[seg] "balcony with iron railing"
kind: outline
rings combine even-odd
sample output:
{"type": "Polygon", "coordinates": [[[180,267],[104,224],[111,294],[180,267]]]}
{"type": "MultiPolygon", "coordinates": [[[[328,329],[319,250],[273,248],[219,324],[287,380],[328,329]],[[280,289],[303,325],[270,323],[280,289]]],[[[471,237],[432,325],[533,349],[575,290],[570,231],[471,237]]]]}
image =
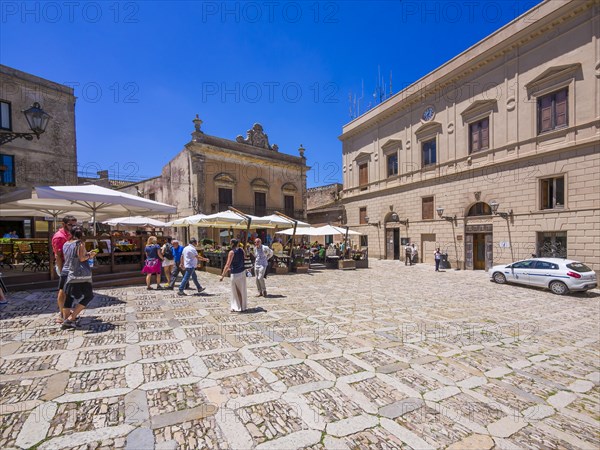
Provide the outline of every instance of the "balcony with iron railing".
{"type": "Polygon", "coordinates": [[[232,206],[242,212],[248,214],[254,215],[259,217],[273,214],[277,211],[295,219],[302,220],[304,217],[304,210],[300,209],[286,209],[282,207],[258,207],[254,205],[238,205],[236,204],[232,205],[220,203],[213,203],[211,206],[211,214],[228,210],[229,206],[232,206]]]}

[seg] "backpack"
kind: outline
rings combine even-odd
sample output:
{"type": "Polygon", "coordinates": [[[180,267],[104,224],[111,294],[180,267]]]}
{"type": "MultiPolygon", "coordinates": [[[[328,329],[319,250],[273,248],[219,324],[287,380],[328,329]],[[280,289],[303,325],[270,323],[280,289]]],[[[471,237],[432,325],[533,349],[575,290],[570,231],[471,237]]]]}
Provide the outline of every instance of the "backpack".
{"type": "Polygon", "coordinates": [[[166,242],[165,247],[163,254],[164,258],[168,260],[172,260],[174,259],[173,248],[172,244],[166,242]]]}

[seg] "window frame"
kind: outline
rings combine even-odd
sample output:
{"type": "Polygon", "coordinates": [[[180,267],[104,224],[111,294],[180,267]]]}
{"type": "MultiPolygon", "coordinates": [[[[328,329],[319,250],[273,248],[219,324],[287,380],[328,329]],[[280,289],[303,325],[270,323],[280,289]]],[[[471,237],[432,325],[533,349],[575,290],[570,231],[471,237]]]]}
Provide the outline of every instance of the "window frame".
{"type": "Polygon", "coordinates": [[[254,191],[254,214],[257,216],[266,216],[267,210],[267,193],[262,191],[254,191]],[[264,200],[264,202],[260,202],[256,201],[260,198],[264,200]],[[263,204],[258,204],[261,203],[263,204]]]}
{"type": "Polygon", "coordinates": [[[543,211],[552,210],[562,210],[566,209],[567,187],[566,177],[565,174],[558,174],[539,178],[539,210],[543,211]],[[562,178],[562,203],[557,203],[557,191],[556,181],[562,178]],[[545,206],[544,201],[545,191],[551,186],[545,187],[544,184],[550,181],[552,182],[551,190],[546,194],[547,199],[552,201],[551,206],[545,206]],[[550,193],[552,193],[552,197],[550,200],[550,193]]]}
{"type": "Polygon", "coordinates": [[[387,178],[394,177],[392,176],[397,176],[399,173],[399,161],[398,154],[396,151],[395,153],[391,153],[386,155],[386,170],[387,178]],[[395,158],[395,172],[392,170],[390,173],[390,159],[393,159],[391,158],[395,158]]]}
{"type": "Polygon", "coordinates": [[[284,214],[285,214],[290,217],[294,217],[295,209],[295,196],[293,195],[284,194],[284,214]],[[292,207],[289,210],[287,202],[288,198],[291,198],[292,207]]]}
{"type": "Polygon", "coordinates": [[[226,187],[220,186],[217,188],[217,192],[218,200],[217,198],[218,212],[222,211],[221,210],[221,206],[226,205],[227,207],[229,206],[233,206],[233,189],[230,187],[226,187]],[[229,202],[221,202],[221,193],[222,189],[224,191],[229,191],[231,197],[230,204],[227,203],[229,202]]]}
{"type": "Polygon", "coordinates": [[[368,186],[369,182],[369,165],[368,161],[367,161],[356,164],[358,165],[358,185],[361,190],[366,190],[368,186]],[[364,173],[367,181],[363,182],[362,177],[362,176],[363,173],[364,173]],[[364,167],[364,172],[362,171],[364,167]]]}
{"type": "Polygon", "coordinates": [[[12,131],[12,103],[4,100],[0,100],[0,130],[8,131],[12,131]],[[8,127],[3,127],[2,124],[2,105],[7,105],[8,113],[7,112],[8,118],[8,127]]]}
{"type": "Polygon", "coordinates": [[[565,86],[551,92],[536,96],[536,117],[537,135],[548,133],[569,127],[569,87],[565,86]],[[557,95],[565,91],[564,107],[565,123],[557,126],[557,95]],[[543,130],[542,106],[542,102],[550,97],[550,120],[551,124],[549,128],[543,130]]]}
{"type": "Polygon", "coordinates": [[[16,186],[16,176],[15,155],[4,154],[0,154],[0,166],[5,166],[10,167],[10,170],[6,170],[2,171],[2,175],[0,178],[0,186],[16,186]],[[12,174],[11,180],[5,182],[6,172],[12,174]],[[9,158],[11,162],[10,161],[10,166],[7,164],[5,164],[4,158],[9,158]]]}
{"type": "Polygon", "coordinates": [[[489,115],[470,122],[468,125],[469,138],[469,154],[485,151],[490,149],[490,124],[491,122],[489,115]],[[473,135],[473,126],[479,126],[478,135],[478,142],[479,148],[474,148],[473,135]],[[486,135],[487,142],[487,146],[483,148],[483,127],[480,125],[485,121],[487,121],[487,137],[486,135]]]}
{"type": "MultiPolygon", "coordinates": [[[[437,147],[437,137],[433,137],[428,139],[421,142],[421,168],[433,167],[438,164],[438,160],[437,155],[438,152],[437,147]],[[431,161],[425,164],[425,146],[433,143],[434,149],[433,153],[434,157],[434,161],[432,163],[431,161]]],[[[429,152],[431,156],[431,151],[429,148],[429,152]]]]}
{"type": "Polygon", "coordinates": [[[435,206],[435,200],[434,196],[427,196],[421,198],[422,202],[422,209],[421,213],[422,220],[433,220],[435,219],[435,215],[434,210],[435,212],[434,204],[435,206]],[[428,203],[430,198],[431,206],[431,212],[430,217],[425,217],[425,208],[426,200],[428,203]]]}
{"type": "Polygon", "coordinates": [[[367,207],[359,207],[359,224],[362,225],[368,225],[368,222],[365,220],[367,216],[367,207]]]}

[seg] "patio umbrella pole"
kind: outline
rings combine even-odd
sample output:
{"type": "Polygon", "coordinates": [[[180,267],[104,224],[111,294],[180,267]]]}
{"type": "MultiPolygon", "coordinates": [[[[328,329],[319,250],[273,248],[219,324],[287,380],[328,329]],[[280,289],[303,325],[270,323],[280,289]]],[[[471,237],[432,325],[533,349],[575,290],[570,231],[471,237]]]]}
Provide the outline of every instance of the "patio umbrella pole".
{"type": "Polygon", "coordinates": [[[251,226],[252,220],[252,218],[240,211],[231,206],[230,205],[228,209],[244,218],[247,222],[246,234],[245,238],[244,247],[244,252],[246,252],[246,246],[248,241],[249,231],[251,226]]]}
{"type": "Polygon", "coordinates": [[[289,253],[290,258],[292,258],[294,240],[296,233],[298,221],[289,217],[286,215],[277,211],[273,212],[279,216],[289,221],[294,224],[294,230],[291,239],[291,243],[289,253]]]}

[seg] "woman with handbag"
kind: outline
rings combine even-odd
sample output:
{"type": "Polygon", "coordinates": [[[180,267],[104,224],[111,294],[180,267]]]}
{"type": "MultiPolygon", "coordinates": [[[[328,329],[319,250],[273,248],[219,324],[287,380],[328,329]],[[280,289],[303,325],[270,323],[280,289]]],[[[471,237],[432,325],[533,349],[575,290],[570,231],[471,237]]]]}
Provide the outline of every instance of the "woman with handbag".
{"type": "Polygon", "coordinates": [[[65,263],[63,269],[67,268],[67,279],[65,285],[65,292],[66,296],[64,305],[63,314],[64,320],[61,326],[63,330],[77,328],[77,320],[79,315],[87,306],[94,296],[92,288],[92,275],[90,266],[88,261],[96,256],[96,251],[87,252],[84,244],[81,239],[83,238],[83,228],[76,226],[71,229],[71,239],[63,245],[63,252],[65,263]],[[73,308],[74,299],[78,304],[73,308]]]}
{"type": "Polygon", "coordinates": [[[152,290],[151,283],[151,279],[152,275],[156,275],[156,282],[157,286],[156,289],[162,289],[160,283],[162,262],[163,256],[160,245],[158,245],[156,236],[150,236],[147,241],[147,244],[145,248],[146,258],[142,273],[146,274],[146,284],[148,290],[152,290]]]}

